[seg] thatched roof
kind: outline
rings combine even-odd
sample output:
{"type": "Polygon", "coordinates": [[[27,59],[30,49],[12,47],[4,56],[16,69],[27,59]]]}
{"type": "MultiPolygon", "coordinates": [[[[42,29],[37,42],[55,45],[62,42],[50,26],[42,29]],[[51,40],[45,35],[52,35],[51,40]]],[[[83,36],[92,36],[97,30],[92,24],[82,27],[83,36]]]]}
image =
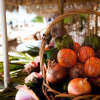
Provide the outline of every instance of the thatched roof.
{"type": "Polygon", "coordinates": [[[11,12],[15,11],[14,10],[18,11],[19,7],[20,6],[10,5],[6,4],[6,10],[10,11],[11,12]]]}
{"type": "MultiPolygon", "coordinates": [[[[15,5],[24,5],[22,6],[26,5],[30,5],[37,4],[35,5],[40,4],[53,4],[58,2],[58,0],[5,0],[6,2],[6,4],[15,5]]],[[[80,3],[81,1],[81,3],[88,2],[100,2],[100,0],[64,0],[65,3],[71,3],[76,2],[80,3]]]]}
{"type": "MultiPolygon", "coordinates": [[[[20,5],[24,7],[28,13],[36,13],[37,15],[46,16],[50,16],[48,17],[53,16],[55,16],[55,14],[58,14],[58,1],[60,0],[5,0],[6,4],[6,9],[10,11],[13,11],[14,9],[18,10],[19,6],[20,5]]],[[[100,0],[64,0],[64,10],[65,12],[71,9],[75,9],[86,8],[93,8],[94,3],[100,3],[100,0]]]]}

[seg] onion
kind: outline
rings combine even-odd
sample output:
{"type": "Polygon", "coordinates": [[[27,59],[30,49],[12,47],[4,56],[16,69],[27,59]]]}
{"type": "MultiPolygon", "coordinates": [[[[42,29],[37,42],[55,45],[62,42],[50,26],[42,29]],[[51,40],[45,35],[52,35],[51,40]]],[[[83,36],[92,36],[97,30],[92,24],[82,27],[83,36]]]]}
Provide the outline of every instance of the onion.
{"type": "Polygon", "coordinates": [[[16,88],[19,90],[16,95],[15,100],[39,100],[39,99],[33,91],[29,89],[26,85],[18,85],[16,88]]]}
{"type": "Polygon", "coordinates": [[[36,56],[34,60],[34,61],[36,64],[40,63],[40,56],[36,56]]]}
{"type": "Polygon", "coordinates": [[[72,80],[71,80],[68,85],[68,93],[72,95],[78,95],[91,94],[92,89],[90,84],[87,80],[87,78],[82,79],[84,78],[76,78],[72,80]]]}
{"type": "Polygon", "coordinates": [[[38,83],[39,80],[37,80],[42,78],[42,73],[40,72],[41,73],[33,72],[25,78],[25,83],[28,83],[33,82],[38,83]]]}
{"type": "Polygon", "coordinates": [[[33,72],[40,72],[40,56],[36,56],[38,57],[35,57],[34,62],[29,63],[24,66],[25,68],[24,67],[23,72],[25,72],[29,74],[33,72]]]}
{"type": "Polygon", "coordinates": [[[66,78],[67,74],[67,70],[61,66],[60,65],[59,63],[55,63],[52,61],[48,61],[48,68],[46,73],[46,77],[47,81],[53,84],[56,83],[60,83],[61,82],[66,78]]]}

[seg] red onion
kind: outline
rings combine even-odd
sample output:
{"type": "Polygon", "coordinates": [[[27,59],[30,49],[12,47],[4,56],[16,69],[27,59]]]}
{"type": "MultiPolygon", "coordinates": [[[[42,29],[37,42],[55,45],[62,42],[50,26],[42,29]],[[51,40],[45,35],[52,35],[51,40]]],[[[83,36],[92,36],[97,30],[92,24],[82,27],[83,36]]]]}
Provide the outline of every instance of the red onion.
{"type": "Polygon", "coordinates": [[[46,73],[46,77],[47,81],[53,84],[56,83],[60,83],[61,82],[66,78],[67,74],[67,70],[61,66],[60,65],[59,63],[54,63],[53,61],[49,62],[51,61],[48,61],[48,68],[46,73]]]}
{"type": "Polygon", "coordinates": [[[15,100],[39,100],[39,99],[33,91],[29,89],[26,85],[18,85],[16,88],[19,90],[16,95],[15,100]]]}
{"type": "Polygon", "coordinates": [[[30,81],[37,83],[37,80],[42,78],[42,73],[40,72],[41,73],[33,72],[25,78],[25,83],[30,83],[30,81]]]}
{"type": "Polygon", "coordinates": [[[40,56],[37,56],[34,60],[34,62],[29,63],[24,66],[25,67],[23,71],[29,74],[33,72],[40,72],[40,56]]]}

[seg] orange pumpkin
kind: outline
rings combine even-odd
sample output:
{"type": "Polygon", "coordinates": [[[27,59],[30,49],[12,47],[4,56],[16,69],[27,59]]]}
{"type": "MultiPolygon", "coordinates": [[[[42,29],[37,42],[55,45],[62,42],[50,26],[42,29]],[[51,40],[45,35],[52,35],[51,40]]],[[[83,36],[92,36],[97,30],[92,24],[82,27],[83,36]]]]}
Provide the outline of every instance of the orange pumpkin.
{"type": "Polygon", "coordinates": [[[100,59],[99,59],[95,57],[90,57],[92,58],[88,59],[84,65],[84,71],[86,75],[92,77],[96,77],[100,75],[100,59]]]}
{"type": "Polygon", "coordinates": [[[72,67],[75,63],[76,65],[77,60],[77,56],[75,52],[73,50],[69,49],[62,49],[58,52],[57,57],[57,59],[59,64],[64,67],[68,67],[66,68],[72,67]]]}
{"type": "Polygon", "coordinates": [[[79,43],[75,42],[74,43],[74,50],[76,53],[76,55],[81,47],[81,45],[79,43]]]}
{"type": "Polygon", "coordinates": [[[78,56],[79,60],[83,63],[85,63],[87,59],[91,58],[89,57],[94,57],[95,56],[95,52],[94,51],[91,47],[85,46],[84,46],[80,48],[78,56]]]}

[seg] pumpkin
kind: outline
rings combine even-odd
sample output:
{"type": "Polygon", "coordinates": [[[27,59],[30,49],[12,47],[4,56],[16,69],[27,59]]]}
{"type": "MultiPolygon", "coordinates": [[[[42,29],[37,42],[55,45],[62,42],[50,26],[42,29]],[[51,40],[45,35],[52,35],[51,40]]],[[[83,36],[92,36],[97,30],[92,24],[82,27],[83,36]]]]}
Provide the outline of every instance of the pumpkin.
{"type": "Polygon", "coordinates": [[[58,52],[57,57],[58,63],[62,66],[67,68],[71,67],[75,64],[77,63],[77,56],[75,52],[73,50],[69,49],[62,49],[58,52]]]}
{"type": "Polygon", "coordinates": [[[84,71],[86,75],[92,77],[96,77],[100,75],[100,59],[99,59],[95,57],[90,57],[92,58],[88,59],[84,65],[84,71]]]}
{"type": "Polygon", "coordinates": [[[89,81],[92,86],[96,88],[100,89],[100,76],[98,77],[96,77],[92,78],[94,77],[89,78],[89,81]]]}
{"type": "Polygon", "coordinates": [[[78,53],[78,52],[81,47],[81,45],[79,43],[75,42],[74,43],[74,50],[76,53],[77,55],[78,53]]]}
{"type": "Polygon", "coordinates": [[[78,56],[79,60],[83,63],[85,63],[87,59],[91,58],[89,57],[94,57],[95,56],[95,52],[94,51],[91,47],[85,46],[84,46],[80,48],[79,51],[78,56]]]}

